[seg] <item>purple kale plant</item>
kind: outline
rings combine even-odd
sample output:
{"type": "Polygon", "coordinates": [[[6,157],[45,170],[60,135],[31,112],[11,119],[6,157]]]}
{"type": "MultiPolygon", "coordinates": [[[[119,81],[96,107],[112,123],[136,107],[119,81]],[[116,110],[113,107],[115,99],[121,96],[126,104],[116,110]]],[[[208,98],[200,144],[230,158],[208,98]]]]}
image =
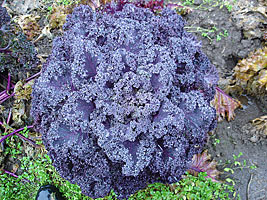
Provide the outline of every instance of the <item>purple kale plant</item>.
{"type": "Polygon", "coordinates": [[[26,72],[31,70],[35,68],[38,63],[37,54],[32,43],[26,39],[26,37],[23,33],[18,31],[18,27],[12,22],[10,17],[7,12],[7,11],[4,7],[0,6],[0,73],[7,71],[14,76],[24,72],[26,77],[26,72]]]}
{"type": "Polygon", "coordinates": [[[31,114],[35,120],[36,130],[42,133],[44,143],[52,160],[54,165],[62,177],[80,186],[83,193],[93,198],[104,197],[113,189],[118,195],[119,199],[127,198],[137,190],[144,188],[148,184],[156,182],[169,183],[177,182],[189,167],[194,154],[200,153],[207,138],[207,132],[211,131],[216,125],[216,111],[209,105],[214,96],[217,77],[215,68],[202,52],[200,43],[190,34],[184,30],[184,20],[172,10],[164,8],[157,16],[150,9],[137,7],[132,4],[126,4],[120,9],[115,12],[101,11],[94,11],[88,6],[77,7],[72,14],[67,17],[67,21],[64,27],[64,35],[54,40],[52,53],[43,67],[41,75],[34,84],[31,114]]]}

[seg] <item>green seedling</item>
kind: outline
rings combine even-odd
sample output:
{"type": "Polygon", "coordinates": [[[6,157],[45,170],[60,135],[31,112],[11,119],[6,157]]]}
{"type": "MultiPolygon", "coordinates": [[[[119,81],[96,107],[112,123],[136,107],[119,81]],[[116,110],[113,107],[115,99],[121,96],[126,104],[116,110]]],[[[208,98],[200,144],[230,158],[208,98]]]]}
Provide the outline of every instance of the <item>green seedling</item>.
{"type": "Polygon", "coordinates": [[[220,144],[220,139],[217,139],[217,137],[214,141],[213,145],[216,146],[218,144],[220,144]]]}

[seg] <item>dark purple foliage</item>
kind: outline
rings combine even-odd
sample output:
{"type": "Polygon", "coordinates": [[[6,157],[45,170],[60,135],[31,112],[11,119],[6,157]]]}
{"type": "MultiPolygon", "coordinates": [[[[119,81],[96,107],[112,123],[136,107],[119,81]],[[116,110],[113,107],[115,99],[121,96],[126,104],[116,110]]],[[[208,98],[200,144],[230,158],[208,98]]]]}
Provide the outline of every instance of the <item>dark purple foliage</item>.
{"type": "Polygon", "coordinates": [[[49,154],[54,161],[54,165],[60,174],[66,179],[81,186],[82,192],[91,197],[104,197],[113,188],[120,198],[127,198],[137,190],[143,188],[149,183],[159,182],[168,183],[177,182],[188,168],[194,154],[199,153],[206,141],[207,134],[216,124],[216,116],[215,109],[210,106],[210,101],[214,95],[214,87],[217,81],[216,71],[202,52],[200,43],[190,34],[183,30],[184,23],[181,17],[169,9],[163,9],[160,15],[156,15],[148,9],[136,7],[132,4],[126,4],[121,10],[112,14],[99,11],[95,13],[89,6],[83,6],[76,8],[73,14],[68,16],[67,22],[64,26],[65,32],[63,37],[54,40],[53,51],[34,86],[31,112],[36,122],[36,127],[43,135],[43,140],[49,154]]]}
{"type": "Polygon", "coordinates": [[[151,10],[153,12],[158,12],[163,9],[164,5],[164,0],[137,0],[133,1],[129,0],[117,0],[116,2],[112,1],[110,2],[112,3],[107,3],[104,8],[105,12],[113,14],[118,11],[122,11],[123,7],[127,4],[132,4],[136,6],[136,7],[147,8],[151,10]]]}
{"type": "Polygon", "coordinates": [[[17,28],[13,22],[11,24],[10,20],[11,20],[5,8],[0,6],[0,73],[6,70],[13,75],[17,75],[24,72],[28,71],[36,67],[38,63],[37,54],[32,43],[26,39],[26,36],[21,32],[17,32],[17,28]]]}
{"type": "Polygon", "coordinates": [[[9,23],[11,18],[10,17],[7,12],[7,11],[4,7],[0,6],[0,20],[1,18],[0,23],[0,28],[2,31],[5,27],[4,26],[9,23]]]}

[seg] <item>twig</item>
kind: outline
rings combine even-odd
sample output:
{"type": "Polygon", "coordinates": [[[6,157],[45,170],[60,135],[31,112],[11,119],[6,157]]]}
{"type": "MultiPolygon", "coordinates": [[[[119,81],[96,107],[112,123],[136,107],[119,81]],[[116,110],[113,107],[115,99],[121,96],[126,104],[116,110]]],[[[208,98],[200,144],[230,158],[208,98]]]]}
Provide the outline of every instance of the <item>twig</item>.
{"type": "Polygon", "coordinates": [[[0,87],[5,88],[5,86],[4,85],[0,83],[0,87]]]}
{"type": "Polygon", "coordinates": [[[250,186],[253,176],[253,174],[250,174],[250,178],[247,186],[247,193],[246,194],[247,200],[249,200],[249,194],[250,186]]]}
{"type": "Polygon", "coordinates": [[[6,0],[4,0],[1,5],[2,7],[6,2],[6,0]]]}
{"type": "Polygon", "coordinates": [[[8,119],[7,117],[7,122],[5,123],[9,124],[11,118],[12,112],[12,107],[9,112],[8,119]]]}

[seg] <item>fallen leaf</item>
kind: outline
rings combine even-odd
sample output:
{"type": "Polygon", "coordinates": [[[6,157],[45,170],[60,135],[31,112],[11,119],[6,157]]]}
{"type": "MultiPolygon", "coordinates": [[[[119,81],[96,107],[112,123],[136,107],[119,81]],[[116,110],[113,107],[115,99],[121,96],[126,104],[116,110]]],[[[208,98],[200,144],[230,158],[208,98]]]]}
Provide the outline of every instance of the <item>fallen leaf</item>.
{"type": "Polygon", "coordinates": [[[222,121],[227,115],[227,120],[229,121],[233,119],[235,115],[234,110],[240,107],[242,107],[240,102],[238,100],[234,99],[228,95],[222,90],[220,88],[216,87],[216,93],[214,99],[211,103],[211,105],[215,107],[217,116],[218,117],[218,121],[222,121]]]}
{"type": "Polygon", "coordinates": [[[238,62],[234,69],[234,78],[231,83],[226,89],[229,93],[234,93],[239,92],[237,93],[241,94],[245,91],[246,93],[257,97],[257,98],[261,98],[261,97],[266,95],[267,93],[267,47],[262,47],[264,48],[259,49],[254,52],[251,52],[246,59],[243,59],[238,62]]]}
{"type": "Polygon", "coordinates": [[[27,119],[26,113],[25,104],[22,100],[15,100],[13,106],[12,113],[12,117],[13,123],[10,125],[13,127],[19,127],[24,125],[24,120],[27,119]]]}
{"type": "Polygon", "coordinates": [[[31,14],[32,15],[22,15],[18,17],[18,23],[21,28],[23,32],[27,37],[28,40],[32,40],[35,37],[40,34],[40,27],[38,23],[39,19],[40,21],[40,16],[35,16],[31,14]]]}
{"type": "Polygon", "coordinates": [[[192,12],[192,9],[190,7],[184,6],[183,6],[179,3],[168,3],[166,6],[166,7],[172,9],[170,10],[175,10],[177,14],[185,16],[186,15],[192,12]]]}
{"type": "Polygon", "coordinates": [[[15,86],[14,89],[15,95],[15,99],[20,100],[27,100],[27,101],[31,99],[32,87],[34,83],[34,80],[29,81],[25,85],[23,81],[18,81],[15,86]]]}
{"type": "Polygon", "coordinates": [[[263,116],[262,116],[251,121],[252,123],[252,125],[254,125],[258,131],[262,132],[263,134],[263,135],[267,136],[267,115],[263,116]]]}
{"type": "Polygon", "coordinates": [[[209,154],[208,154],[207,150],[204,150],[201,154],[197,154],[193,156],[192,163],[190,168],[188,171],[191,175],[198,176],[198,173],[201,172],[206,172],[207,174],[207,178],[211,178],[213,182],[219,182],[217,179],[219,175],[222,172],[220,172],[216,169],[217,163],[216,161],[212,161],[211,159],[211,155],[209,154]]]}
{"type": "Polygon", "coordinates": [[[62,32],[62,28],[64,24],[66,21],[66,17],[68,13],[67,12],[67,8],[66,8],[62,5],[58,5],[60,6],[54,6],[52,12],[49,16],[49,28],[52,29],[60,29],[62,32]]]}

